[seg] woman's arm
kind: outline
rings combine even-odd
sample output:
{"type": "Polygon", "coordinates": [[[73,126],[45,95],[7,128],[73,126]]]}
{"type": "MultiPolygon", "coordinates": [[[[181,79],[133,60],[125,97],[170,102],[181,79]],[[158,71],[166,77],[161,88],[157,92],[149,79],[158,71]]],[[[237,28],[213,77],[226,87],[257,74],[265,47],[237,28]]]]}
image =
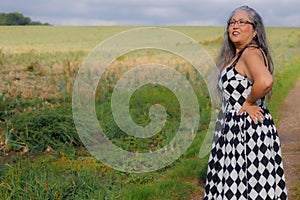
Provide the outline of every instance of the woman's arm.
{"type": "Polygon", "coordinates": [[[244,72],[248,78],[252,80],[253,82],[252,90],[251,91],[239,112],[240,115],[243,112],[247,112],[254,122],[258,121],[262,122],[264,117],[262,113],[262,109],[255,104],[256,101],[269,93],[272,87],[273,83],[273,77],[265,65],[263,56],[260,50],[256,48],[250,48],[245,50],[242,59],[244,72]]]}
{"type": "Polygon", "coordinates": [[[248,97],[247,98],[247,102],[251,104],[253,104],[259,99],[263,97],[269,93],[272,88],[273,82],[273,77],[267,68],[264,63],[264,59],[262,53],[259,49],[255,48],[248,48],[244,53],[244,59],[245,68],[244,68],[246,76],[250,78],[253,82],[253,86],[251,91],[248,97]]]}

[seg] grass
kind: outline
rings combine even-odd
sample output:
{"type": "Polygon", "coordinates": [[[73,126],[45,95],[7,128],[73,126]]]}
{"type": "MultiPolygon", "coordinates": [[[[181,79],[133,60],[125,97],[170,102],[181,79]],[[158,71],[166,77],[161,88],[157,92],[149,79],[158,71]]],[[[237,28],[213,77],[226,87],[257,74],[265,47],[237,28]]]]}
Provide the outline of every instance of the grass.
{"type": "MultiPolygon", "coordinates": [[[[133,120],[140,125],[145,125],[149,122],[148,109],[155,103],[160,103],[166,108],[168,115],[165,129],[149,139],[144,140],[127,135],[119,129],[113,119],[110,107],[111,94],[118,79],[136,63],[159,62],[172,66],[191,82],[196,93],[200,106],[201,119],[199,125],[199,131],[191,147],[175,162],[169,166],[154,172],[138,174],[133,174],[117,171],[93,159],[81,143],[76,132],[72,116],[71,106],[72,90],[74,79],[81,64],[90,51],[100,42],[114,34],[133,27],[42,27],[2,27],[0,31],[0,65],[1,77],[0,86],[1,90],[0,107],[0,191],[2,199],[189,199],[202,196],[208,158],[199,159],[198,155],[201,143],[205,135],[204,131],[209,121],[209,102],[206,87],[201,77],[197,76],[191,67],[180,59],[166,53],[151,51],[144,51],[142,55],[133,53],[119,57],[105,73],[106,79],[99,83],[96,93],[96,107],[99,123],[103,126],[108,137],[121,148],[128,150],[146,152],[155,150],[160,148],[169,142],[177,127],[180,119],[178,102],[172,93],[164,87],[149,85],[140,88],[134,94],[130,101],[130,110],[133,120]]],[[[299,76],[300,30],[296,28],[278,28],[268,27],[267,31],[276,69],[273,94],[269,107],[276,121],[280,120],[278,112],[287,94],[299,76]]],[[[214,58],[219,49],[224,27],[169,27],[175,30],[182,32],[193,38],[206,49],[209,55],[214,58]]]]}
{"type": "MultiPolygon", "coordinates": [[[[1,170],[0,176],[1,180],[0,189],[3,199],[18,199],[21,197],[27,199],[154,199],[189,199],[193,193],[202,192],[202,188],[198,186],[199,182],[199,174],[205,174],[206,168],[206,160],[201,160],[194,156],[185,156],[167,168],[156,172],[141,174],[132,174],[116,171],[106,166],[87,156],[79,155],[73,156],[63,152],[56,151],[46,153],[17,155],[13,160],[11,157],[10,162],[15,161],[15,163],[6,163],[1,170]]],[[[188,154],[197,154],[196,151],[188,154]]],[[[84,152],[81,149],[80,153],[84,152]]]]}
{"type": "Polygon", "coordinates": [[[287,97],[289,90],[293,88],[299,78],[300,70],[299,66],[300,62],[300,58],[297,58],[291,65],[291,66],[281,73],[276,73],[274,78],[275,82],[272,91],[271,102],[269,106],[269,108],[276,122],[280,119],[280,115],[279,111],[282,106],[284,102],[284,99],[287,97]]]}
{"type": "Polygon", "coordinates": [[[20,199],[20,197],[27,199],[104,199],[108,189],[100,183],[104,182],[108,175],[103,174],[98,168],[97,164],[88,161],[89,169],[82,168],[79,164],[75,167],[61,162],[60,163],[51,161],[52,159],[46,160],[45,157],[41,160],[36,160],[33,162],[27,159],[21,159],[15,167],[6,164],[6,174],[2,184],[1,185],[1,190],[2,198],[7,199],[20,199]],[[100,172],[99,176],[95,177],[94,174],[100,172]]]}

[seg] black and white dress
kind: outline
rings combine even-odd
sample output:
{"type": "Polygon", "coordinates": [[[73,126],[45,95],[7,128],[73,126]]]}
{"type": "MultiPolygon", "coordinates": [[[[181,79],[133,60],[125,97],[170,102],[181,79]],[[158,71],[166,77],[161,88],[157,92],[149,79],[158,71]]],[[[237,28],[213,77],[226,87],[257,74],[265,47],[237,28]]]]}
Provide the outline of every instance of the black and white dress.
{"type": "Polygon", "coordinates": [[[244,51],[242,50],[237,58],[230,67],[225,68],[221,73],[219,84],[223,95],[222,107],[216,125],[214,139],[208,165],[207,177],[204,198],[206,200],[273,200],[278,199],[283,200],[287,200],[287,195],[281,152],[280,143],[277,131],[271,116],[264,103],[264,97],[256,102],[263,110],[265,118],[263,122],[255,123],[246,112],[239,115],[237,114],[243,103],[251,91],[252,85],[251,80],[237,72],[235,66],[244,51]]]}

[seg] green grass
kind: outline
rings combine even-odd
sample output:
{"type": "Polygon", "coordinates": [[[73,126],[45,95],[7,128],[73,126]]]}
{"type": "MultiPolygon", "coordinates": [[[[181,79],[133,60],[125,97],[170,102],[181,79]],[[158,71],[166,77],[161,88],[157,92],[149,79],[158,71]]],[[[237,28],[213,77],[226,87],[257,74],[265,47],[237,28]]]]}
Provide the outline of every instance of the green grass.
{"type": "MultiPolygon", "coordinates": [[[[199,149],[205,135],[205,129],[209,121],[209,102],[205,84],[196,76],[189,66],[167,54],[160,54],[145,51],[140,61],[130,55],[125,55],[117,59],[113,64],[112,69],[106,72],[107,79],[98,86],[96,94],[96,108],[100,123],[104,128],[109,138],[117,145],[124,149],[134,151],[148,151],[160,148],[169,142],[178,125],[179,115],[179,109],[178,102],[172,93],[165,88],[152,85],[145,86],[136,91],[130,101],[130,111],[134,121],[141,125],[146,125],[149,121],[148,111],[151,105],[158,103],[164,105],[168,113],[167,126],[160,133],[149,139],[144,140],[128,136],[119,129],[113,119],[110,107],[111,93],[116,82],[130,67],[134,63],[153,61],[160,61],[173,66],[185,77],[191,82],[196,92],[200,107],[201,118],[199,126],[199,131],[191,147],[175,162],[169,166],[154,172],[138,174],[132,174],[116,171],[92,158],[80,142],[72,119],[71,100],[73,82],[81,63],[89,52],[100,42],[114,34],[134,27],[46,27],[2,27],[0,31],[0,67],[2,79],[0,83],[2,88],[0,102],[0,166],[0,191],[2,199],[163,199],[189,199],[202,196],[206,174],[207,158],[199,159],[199,149]]],[[[284,28],[268,27],[267,32],[275,64],[275,81],[272,98],[269,107],[276,122],[280,119],[278,112],[288,92],[292,87],[299,76],[300,28],[284,28]]],[[[213,59],[219,49],[224,27],[170,27],[191,37],[204,47],[213,59]]]]}
{"type": "MultiPolygon", "coordinates": [[[[5,165],[1,168],[0,178],[1,178],[0,190],[3,199],[18,199],[22,198],[27,199],[138,199],[189,199],[192,194],[203,192],[198,182],[203,183],[207,159],[199,159],[197,156],[198,152],[198,148],[190,148],[190,150],[180,159],[168,167],[157,172],[138,174],[132,174],[116,171],[104,165],[89,157],[87,152],[83,150],[78,151],[76,156],[59,151],[47,153],[17,155],[11,158],[9,163],[5,165]]],[[[198,136],[194,142],[193,146],[199,146],[200,139],[198,136]]]]}
{"type": "Polygon", "coordinates": [[[82,199],[103,199],[111,189],[109,188],[110,184],[105,184],[105,182],[109,182],[118,181],[118,176],[107,172],[105,173],[101,168],[102,166],[92,161],[85,161],[86,167],[82,167],[82,162],[72,163],[73,162],[66,163],[62,160],[58,161],[54,161],[54,159],[49,157],[49,154],[40,159],[36,160],[33,162],[26,158],[21,159],[15,166],[7,165],[5,167],[5,176],[1,177],[3,182],[1,183],[0,188],[2,199],[82,199]]]}
{"type": "Polygon", "coordinates": [[[274,85],[272,91],[271,101],[269,107],[269,108],[272,113],[273,117],[277,123],[280,118],[280,114],[279,111],[284,103],[284,99],[287,97],[289,90],[293,88],[299,78],[300,72],[300,67],[299,69],[300,62],[300,58],[297,58],[291,65],[291,66],[281,73],[276,73],[274,79],[274,85]]]}

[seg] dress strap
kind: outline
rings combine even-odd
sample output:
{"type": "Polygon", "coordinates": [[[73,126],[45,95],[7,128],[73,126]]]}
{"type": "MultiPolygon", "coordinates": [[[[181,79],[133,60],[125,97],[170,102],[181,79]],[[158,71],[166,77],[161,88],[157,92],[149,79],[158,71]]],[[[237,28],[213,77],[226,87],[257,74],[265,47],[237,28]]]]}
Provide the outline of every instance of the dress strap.
{"type": "Polygon", "coordinates": [[[248,45],[245,47],[252,47],[256,48],[260,50],[263,56],[264,62],[264,64],[267,68],[268,66],[267,58],[265,53],[262,49],[262,48],[256,45],[248,45]]]}
{"type": "Polygon", "coordinates": [[[238,54],[237,58],[233,61],[232,66],[235,66],[236,64],[239,60],[242,55],[242,54],[244,51],[248,46],[247,44],[247,46],[242,49],[242,50],[238,52],[238,54]]]}
{"type": "Polygon", "coordinates": [[[268,64],[267,59],[265,53],[259,46],[255,45],[254,45],[248,44],[250,45],[247,45],[239,52],[237,57],[232,64],[233,66],[236,65],[236,64],[239,60],[242,55],[242,54],[246,48],[250,47],[257,48],[260,50],[263,56],[265,66],[268,67],[268,64]]]}
{"type": "Polygon", "coordinates": [[[265,66],[268,68],[269,68],[268,65],[267,58],[265,52],[259,47],[258,47],[261,52],[263,56],[265,66]]]}

